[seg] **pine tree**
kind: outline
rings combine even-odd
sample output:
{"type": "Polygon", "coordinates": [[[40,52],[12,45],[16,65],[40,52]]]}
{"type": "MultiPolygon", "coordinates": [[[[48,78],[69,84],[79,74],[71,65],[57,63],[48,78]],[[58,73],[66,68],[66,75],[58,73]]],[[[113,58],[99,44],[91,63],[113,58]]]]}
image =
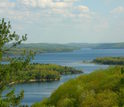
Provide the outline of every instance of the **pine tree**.
{"type": "Polygon", "coordinates": [[[11,26],[10,22],[5,22],[5,20],[3,19],[1,20],[0,21],[0,107],[15,107],[19,105],[20,105],[20,103],[24,96],[24,91],[21,91],[17,96],[15,93],[14,89],[9,92],[5,95],[3,95],[3,91],[7,89],[9,86],[11,82],[14,82],[12,81],[17,79],[15,77],[19,72],[20,71],[25,69],[25,68],[29,63],[32,56],[30,55],[32,54],[28,55],[23,55],[22,57],[16,58],[11,59],[7,65],[8,66],[3,65],[2,63],[2,59],[3,55],[5,55],[7,51],[9,51],[11,48],[16,47],[16,46],[21,44],[22,42],[27,40],[27,35],[24,35],[20,36],[14,32],[11,31],[11,26]]]}

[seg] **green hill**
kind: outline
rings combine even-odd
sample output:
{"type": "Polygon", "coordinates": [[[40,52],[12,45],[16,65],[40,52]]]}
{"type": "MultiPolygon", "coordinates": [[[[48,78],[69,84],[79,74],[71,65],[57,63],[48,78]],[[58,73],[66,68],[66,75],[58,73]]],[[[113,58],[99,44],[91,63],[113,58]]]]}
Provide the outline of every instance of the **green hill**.
{"type": "MultiPolygon", "coordinates": [[[[32,50],[34,52],[38,54],[41,53],[49,53],[53,52],[51,53],[58,52],[70,52],[76,50],[78,50],[82,48],[86,48],[97,49],[124,49],[124,43],[74,43],[62,44],[58,44],[42,43],[29,43],[25,44],[20,44],[22,45],[15,47],[17,48],[13,48],[6,52],[8,54],[17,54],[15,55],[21,54],[25,51],[24,50],[28,51],[32,50]]],[[[8,45],[6,45],[6,47],[10,47],[12,45],[10,44],[8,45]]]]}
{"type": "MultiPolygon", "coordinates": [[[[58,52],[70,52],[71,51],[81,49],[79,47],[67,45],[68,44],[55,44],[41,43],[31,43],[27,44],[20,44],[22,45],[15,47],[17,48],[13,48],[6,52],[8,54],[17,54],[15,55],[22,54],[24,51],[25,49],[27,53],[29,51],[31,50],[36,53],[38,54],[41,53],[49,53],[53,52],[51,53],[58,52]]],[[[10,46],[6,45],[6,47],[12,46],[11,45],[11,44],[8,45],[10,46]]]]}
{"type": "Polygon", "coordinates": [[[55,91],[52,94],[49,98],[43,100],[42,102],[33,104],[33,107],[124,107],[124,67],[116,66],[118,67],[111,67],[105,70],[99,70],[94,72],[90,74],[83,75],[75,79],[73,79],[67,82],[62,85],[55,91]]]}

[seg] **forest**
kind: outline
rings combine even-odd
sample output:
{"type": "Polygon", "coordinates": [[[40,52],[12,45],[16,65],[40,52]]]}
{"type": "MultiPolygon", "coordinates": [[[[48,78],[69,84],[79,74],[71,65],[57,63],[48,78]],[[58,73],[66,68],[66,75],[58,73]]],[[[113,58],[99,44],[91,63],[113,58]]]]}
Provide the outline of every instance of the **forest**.
{"type": "MultiPolygon", "coordinates": [[[[61,75],[76,74],[82,73],[82,71],[78,70],[75,69],[71,67],[63,66],[52,64],[37,64],[33,63],[35,64],[30,64],[23,70],[21,70],[18,72],[19,73],[15,75],[13,80],[11,80],[10,84],[28,82],[44,82],[48,81],[47,82],[59,80],[61,77],[61,75]]],[[[8,65],[3,65],[5,69],[6,68],[7,68],[8,65]]]]}
{"type": "Polygon", "coordinates": [[[98,70],[90,74],[81,75],[75,79],[70,80],[62,85],[55,91],[52,94],[49,98],[45,99],[42,102],[36,103],[31,107],[123,107],[124,105],[124,67],[122,66],[117,66],[115,67],[109,67],[108,69],[102,70],[98,70]]]}
{"type": "Polygon", "coordinates": [[[94,63],[100,64],[113,65],[124,65],[124,57],[99,57],[101,58],[97,58],[92,61],[94,63]]]}

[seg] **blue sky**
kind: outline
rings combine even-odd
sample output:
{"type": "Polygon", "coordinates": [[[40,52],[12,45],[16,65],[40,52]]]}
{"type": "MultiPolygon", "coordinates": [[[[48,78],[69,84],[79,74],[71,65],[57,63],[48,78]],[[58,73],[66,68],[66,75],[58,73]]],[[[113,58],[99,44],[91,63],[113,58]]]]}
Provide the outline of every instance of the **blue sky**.
{"type": "Polygon", "coordinates": [[[28,38],[27,42],[30,43],[37,43],[41,42],[48,43],[68,43],[72,42],[81,43],[98,43],[119,42],[124,42],[124,0],[0,0],[0,18],[5,18],[6,20],[10,20],[12,25],[13,30],[15,30],[20,34],[28,34],[28,38]]]}

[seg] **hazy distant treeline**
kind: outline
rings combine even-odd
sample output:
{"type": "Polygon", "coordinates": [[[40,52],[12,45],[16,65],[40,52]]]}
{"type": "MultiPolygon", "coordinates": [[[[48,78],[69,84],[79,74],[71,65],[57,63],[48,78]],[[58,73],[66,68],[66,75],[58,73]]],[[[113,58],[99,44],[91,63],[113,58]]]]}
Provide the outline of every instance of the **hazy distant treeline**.
{"type": "Polygon", "coordinates": [[[101,64],[114,65],[124,65],[124,57],[99,57],[101,58],[97,58],[92,61],[95,63],[101,64]]]}

